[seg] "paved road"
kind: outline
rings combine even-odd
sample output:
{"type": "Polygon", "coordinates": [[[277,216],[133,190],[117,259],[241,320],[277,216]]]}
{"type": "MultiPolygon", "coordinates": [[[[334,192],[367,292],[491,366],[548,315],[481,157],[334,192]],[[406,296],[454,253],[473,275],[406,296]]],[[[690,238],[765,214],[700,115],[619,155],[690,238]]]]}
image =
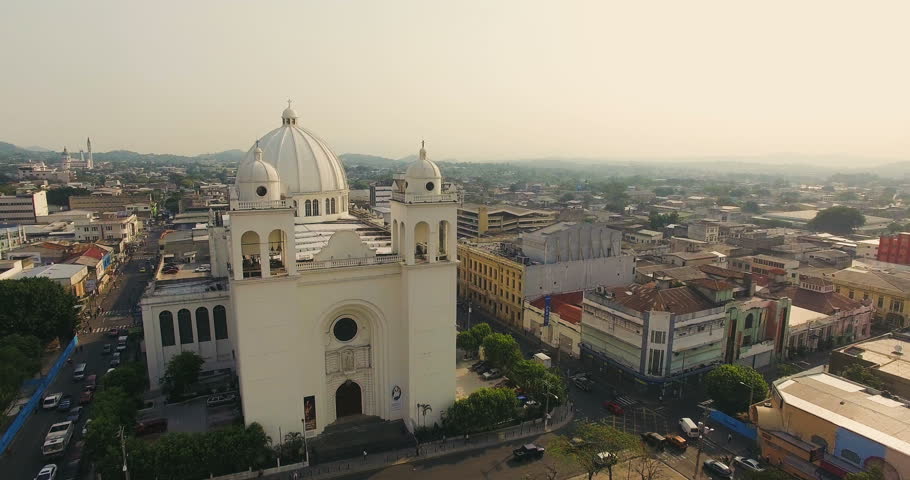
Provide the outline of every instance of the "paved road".
{"type": "MultiPolygon", "coordinates": [[[[0,478],[13,480],[33,478],[44,464],[50,463],[43,458],[41,447],[50,425],[64,420],[66,416],[65,412],[39,410],[29,418],[4,456],[0,460],[0,478]]],[[[137,257],[123,266],[124,272],[119,278],[121,283],[110,290],[102,301],[106,309],[111,306],[128,311],[138,299],[151,274],[137,272],[141,261],[137,257]]],[[[73,365],[80,363],[87,363],[86,376],[96,374],[100,377],[106,372],[109,366],[110,357],[102,355],[102,345],[111,341],[102,333],[90,333],[80,335],[80,343],[84,350],[73,354],[73,365]]],[[[57,377],[48,389],[48,393],[60,392],[72,395],[77,403],[83,384],[72,380],[72,366],[64,366],[57,377]]],[[[106,330],[114,326],[132,323],[130,318],[102,317],[90,323],[98,330],[106,330]]],[[[70,451],[77,441],[81,440],[81,430],[87,415],[83,415],[77,426],[77,432],[70,444],[70,451]]],[[[58,458],[55,462],[62,468],[65,462],[58,458]]]]}

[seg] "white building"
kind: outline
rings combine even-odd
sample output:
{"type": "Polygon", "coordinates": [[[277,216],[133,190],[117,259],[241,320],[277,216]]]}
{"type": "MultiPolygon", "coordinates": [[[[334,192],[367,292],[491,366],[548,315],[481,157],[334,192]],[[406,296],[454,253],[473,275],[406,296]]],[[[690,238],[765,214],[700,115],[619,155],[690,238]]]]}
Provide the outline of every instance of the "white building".
{"type": "Polygon", "coordinates": [[[135,214],[131,214],[107,212],[96,217],[87,219],[81,218],[75,220],[76,241],[95,241],[111,239],[123,240],[129,243],[133,241],[141,229],[142,223],[135,214]]]}
{"type": "Polygon", "coordinates": [[[46,191],[40,190],[33,193],[10,195],[0,195],[0,222],[29,225],[38,223],[38,217],[49,215],[46,195],[46,191]]]}
{"type": "MultiPolygon", "coordinates": [[[[391,200],[391,235],[348,214],[348,186],[343,166],[325,142],[297,124],[298,114],[290,107],[283,112],[281,126],[263,136],[240,163],[228,213],[216,216],[209,228],[212,277],[229,276],[228,332],[238,376],[245,422],[259,422],[274,439],[282,432],[301,431],[301,419],[305,418],[307,436],[314,436],[341,417],[363,414],[404,421],[408,427],[436,422],[455,399],[456,193],[444,191],[440,170],[421,147],[418,160],[396,179],[391,200]],[[417,404],[431,404],[425,419],[417,404]]],[[[146,323],[146,348],[163,350],[160,361],[155,351],[149,354],[159,371],[175,351],[197,348],[194,342],[162,346],[162,334],[146,323]]],[[[166,307],[169,312],[205,307],[188,300],[166,307]]],[[[142,300],[154,317],[153,302],[166,302],[165,298],[142,300]]],[[[166,314],[163,331],[174,331],[168,320],[166,314]]],[[[221,347],[211,357],[220,363],[221,347]]],[[[206,371],[226,364],[205,365],[206,371]]]]}
{"type": "Polygon", "coordinates": [[[21,164],[17,169],[18,180],[43,180],[51,182],[55,182],[68,183],[71,179],[71,173],[67,170],[59,170],[56,168],[49,167],[42,162],[21,164]]]}

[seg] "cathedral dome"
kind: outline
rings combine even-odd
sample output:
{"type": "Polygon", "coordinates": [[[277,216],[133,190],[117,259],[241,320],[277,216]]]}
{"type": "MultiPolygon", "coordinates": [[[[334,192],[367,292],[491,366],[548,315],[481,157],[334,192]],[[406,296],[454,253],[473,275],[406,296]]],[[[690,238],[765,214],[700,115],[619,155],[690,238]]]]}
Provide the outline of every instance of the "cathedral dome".
{"type": "Polygon", "coordinates": [[[410,164],[406,171],[406,177],[417,179],[438,179],[442,176],[439,168],[436,163],[429,159],[423,144],[423,142],[419,153],[418,159],[410,164]]]}
{"type": "MultiPolygon", "coordinates": [[[[297,122],[299,117],[294,109],[289,106],[282,112],[282,125],[263,136],[259,141],[263,160],[274,168],[280,177],[282,192],[286,194],[329,192],[349,190],[342,163],[326,143],[311,132],[299,126],[297,122]]],[[[253,146],[247,153],[242,163],[252,161],[255,154],[253,146]]]]}

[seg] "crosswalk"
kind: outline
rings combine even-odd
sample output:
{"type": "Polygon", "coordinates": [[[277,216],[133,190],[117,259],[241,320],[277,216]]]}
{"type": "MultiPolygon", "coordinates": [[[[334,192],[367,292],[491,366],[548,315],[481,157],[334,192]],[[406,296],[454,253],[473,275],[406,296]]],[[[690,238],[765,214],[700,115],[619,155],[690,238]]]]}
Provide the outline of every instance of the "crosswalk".
{"type": "Polygon", "coordinates": [[[91,329],[90,333],[102,333],[107,332],[112,329],[129,329],[134,325],[128,324],[123,324],[121,325],[116,325],[110,326],[112,325],[101,327],[96,327],[91,329]]]}
{"type": "Polygon", "coordinates": [[[630,407],[638,404],[638,401],[634,399],[627,396],[618,396],[614,401],[623,407],[630,407]]]}

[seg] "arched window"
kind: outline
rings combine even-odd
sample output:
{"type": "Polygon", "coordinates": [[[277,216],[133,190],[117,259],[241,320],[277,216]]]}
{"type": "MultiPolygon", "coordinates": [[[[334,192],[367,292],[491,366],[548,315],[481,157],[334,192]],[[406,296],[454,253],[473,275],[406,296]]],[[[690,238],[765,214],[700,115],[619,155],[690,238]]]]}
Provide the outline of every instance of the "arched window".
{"type": "Polygon", "coordinates": [[[189,309],[182,309],[178,311],[178,328],[181,344],[188,344],[193,343],[193,332],[192,328],[191,315],[189,309]]]}
{"type": "Polygon", "coordinates": [[[326,198],[325,201],[325,214],[331,214],[332,212],[330,204],[330,199],[326,198]]]}
{"type": "Polygon", "coordinates": [[[823,451],[827,452],[828,450],[828,442],[823,438],[817,435],[812,435],[812,436],[810,441],[815,444],[821,447],[822,447],[823,451]]]}
{"type": "Polygon", "coordinates": [[[744,328],[748,329],[753,327],[753,314],[751,313],[749,314],[748,314],[745,320],[745,323],[744,328]]]}
{"type": "Polygon", "coordinates": [[[448,247],[447,243],[449,227],[449,222],[444,220],[439,223],[439,241],[438,245],[439,251],[439,255],[440,259],[447,258],[448,252],[448,247]]]}
{"type": "Polygon", "coordinates": [[[221,340],[228,339],[228,330],[226,320],[226,312],[225,307],[221,305],[216,305],[213,309],[215,336],[216,340],[221,340]]]}
{"type": "Polygon", "coordinates": [[[851,450],[847,449],[843,449],[841,452],[841,457],[850,462],[856,465],[861,465],[861,459],[859,455],[855,452],[851,450]]]}
{"type": "Polygon", "coordinates": [[[310,200],[306,200],[304,206],[305,204],[305,216],[311,216],[312,214],[311,202],[310,200]]]}
{"type": "Polygon", "coordinates": [[[319,216],[320,204],[319,200],[313,200],[312,204],[313,210],[313,215],[315,216],[319,216]]]}
{"type": "Polygon", "coordinates": [[[169,311],[162,311],[159,315],[159,327],[161,335],[161,342],[163,347],[171,346],[175,345],[175,335],[173,321],[173,314],[169,311]]]}
{"type": "Polygon", "coordinates": [[[209,320],[209,313],[207,307],[200,307],[196,309],[195,315],[197,336],[199,342],[207,342],[211,340],[211,330],[209,320]]]}
{"type": "Polygon", "coordinates": [[[331,200],[331,213],[335,214],[336,213],[336,200],[337,199],[333,198],[331,200]]]}

